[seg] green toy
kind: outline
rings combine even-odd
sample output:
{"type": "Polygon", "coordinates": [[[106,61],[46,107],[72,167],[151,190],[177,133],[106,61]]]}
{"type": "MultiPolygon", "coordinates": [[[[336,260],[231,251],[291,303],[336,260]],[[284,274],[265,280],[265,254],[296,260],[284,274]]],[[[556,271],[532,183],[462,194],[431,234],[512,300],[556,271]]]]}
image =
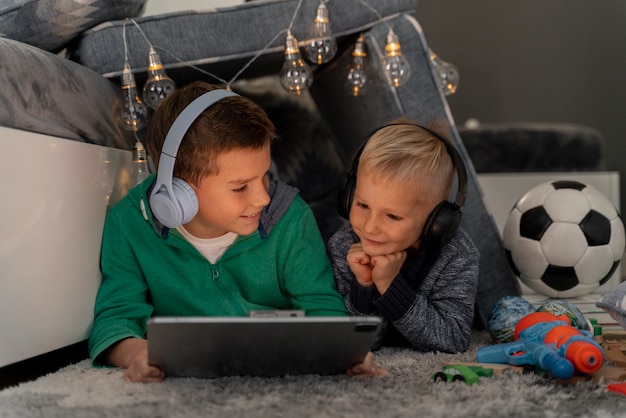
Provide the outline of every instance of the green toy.
{"type": "Polygon", "coordinates": [[[493,377],[493,369],[480,366],[472,366],[457,364],[455,365],[448,365],[444,366],[441,372],[436,373],[432,376],[433,382],[449,382],[460,381],[465,383],[470,386],[477,382],[480,377],[493,377]]]}

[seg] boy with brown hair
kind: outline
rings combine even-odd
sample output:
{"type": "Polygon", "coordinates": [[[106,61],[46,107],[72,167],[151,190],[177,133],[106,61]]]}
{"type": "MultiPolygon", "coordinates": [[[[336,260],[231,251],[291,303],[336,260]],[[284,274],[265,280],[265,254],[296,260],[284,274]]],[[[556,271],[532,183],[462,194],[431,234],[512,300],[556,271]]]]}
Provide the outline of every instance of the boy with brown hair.
{"type": "Polygon", "coordinates": [[[479,254],[471,239],[459,226],[466,190],[466,174],[461,158],[451,144],[434,132],[404,119],[400,119],[376,131],[358,152],[345,188],[340,191],[340,211],[351,222],[331,237],[328,248],[338,288],[351,315],[377,315],[383,318],[383,327],[374,345],[374,349],[383,345],[409,345],[421,351],[461,352],[468,348],[470,341],[478,276],[479,254]],[[453,186],[455,169],[459,180],[457,198],[454,203],[447,201],[453,186]]]}
{"type": "MultiPolygon", "coordinates": [[[[107,215],[103,236],[101,258],[102,282],[96,300],[94,325],[89,342],[90,357],[95,365],[111,365],[126,368],[124,380],[141,382],[155,382],[164,379],[163,371],[147,363],[146,321],[153,316],[248,316],[251,310],[282,309],[304,310],[310,316],[346,316],[345,306],[336,288],[322,238],[311,210],[292,187],[270,178],[271,155],[270,146],[275,136],[274,127],[263,110],[250,100],[203,82],[195,82],[175,92],[163,101],[152,118],[146,143],[150,155],[161,157],[155,161],[157,172],[129,192],[107,215]]],[[[381,374],[370,353],[365,362],[348,372],[359,377],[381,374]]]]}

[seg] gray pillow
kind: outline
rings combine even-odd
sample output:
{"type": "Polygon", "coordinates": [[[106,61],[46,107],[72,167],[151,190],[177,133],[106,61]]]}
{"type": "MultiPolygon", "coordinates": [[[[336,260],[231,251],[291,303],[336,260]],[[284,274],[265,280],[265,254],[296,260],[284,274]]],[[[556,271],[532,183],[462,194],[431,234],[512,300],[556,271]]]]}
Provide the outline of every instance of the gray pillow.
{"type": "Polygon", "coordinates": [[[0,36],[26,43],[51,52],[57,52],[63,49],[69,41],[85,30],[105,21],[137,16],[142,12],[146,0],[98,0],[92,1],[62,0],[1,0],[0,5],[0,36]]]}
{"type": "Polygon", "coordinates": [[[596,306],[606,311],[622,328],[626,329],[626,282],[623,282],[612,290],[602,296],[602,297],[596,304],[596,306]]]}
{"type": "Polygon", "coordinates": [[[1,59],[0,86],[0,125],[85,142],[125,149],[132,149],[134,142],[132,133],[121,130],[118,115],[120,100],[120,90],[115,84],[85,67],[69,60],[27,44],[0,37],[0,55],[1,59]]]}

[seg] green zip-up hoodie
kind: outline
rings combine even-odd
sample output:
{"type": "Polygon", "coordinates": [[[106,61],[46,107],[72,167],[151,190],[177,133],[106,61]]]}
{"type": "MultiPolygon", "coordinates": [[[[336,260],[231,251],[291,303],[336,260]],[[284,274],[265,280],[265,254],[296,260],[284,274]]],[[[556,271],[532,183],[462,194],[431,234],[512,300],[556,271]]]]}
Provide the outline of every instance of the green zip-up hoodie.
{"type": "Polygon", "coordinates": [[[154,174],[132,190],[111,209],[106,218],[103,234],[101,257],[102,282],[96,299],[94,324],[89,343],[90,356],[94,364],[101,363],[97,357],[114,343],[129,337],[145,338],[147,320],[152,316],[248,316],[250,310],[277,309],[302,309],[310,316],[342,316],[347,314],[343,299],[337,291],[332,271],[321,235],[311,210],[298,194],[297,189],[280,182],[272,181],[269,192],[271,199],[270,204],[262,211],[259,228],[251,235],[239,236],[215,264],[211,263],[176,230],[164,227],[151,215],[148,198],[154,179],[154,174]]]}

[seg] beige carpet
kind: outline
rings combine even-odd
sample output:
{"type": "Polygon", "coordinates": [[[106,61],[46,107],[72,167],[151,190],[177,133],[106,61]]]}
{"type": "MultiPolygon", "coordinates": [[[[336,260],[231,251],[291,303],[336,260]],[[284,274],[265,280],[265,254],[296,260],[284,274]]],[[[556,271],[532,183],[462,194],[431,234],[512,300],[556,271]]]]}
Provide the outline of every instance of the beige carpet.
{"type": "Polygon", "coordinates": [[[490,342],[486,332],[476,332],[470,351],[459,355],[419,353],[412,350],[386,348],[376,353],[379,364],[390,372],[390,376],[362,381],[344,376],[307,376],[276,378],[231,377],[207,380],[186,378],[168,379],[159,384],[133,384],[123,382],[121,369],[92,369],[86,360],[36,380],[0,391],[0,417],[224,417],[508,417],[626,417],[626,396],[606,390],[606,384],[589,382],[567,385],[537,375],[511,372],[481,380],[471,387],[461,382],[434,384],[430,376],[441,369],[442,362],[475,361],[476,348],[490,342]]]}

